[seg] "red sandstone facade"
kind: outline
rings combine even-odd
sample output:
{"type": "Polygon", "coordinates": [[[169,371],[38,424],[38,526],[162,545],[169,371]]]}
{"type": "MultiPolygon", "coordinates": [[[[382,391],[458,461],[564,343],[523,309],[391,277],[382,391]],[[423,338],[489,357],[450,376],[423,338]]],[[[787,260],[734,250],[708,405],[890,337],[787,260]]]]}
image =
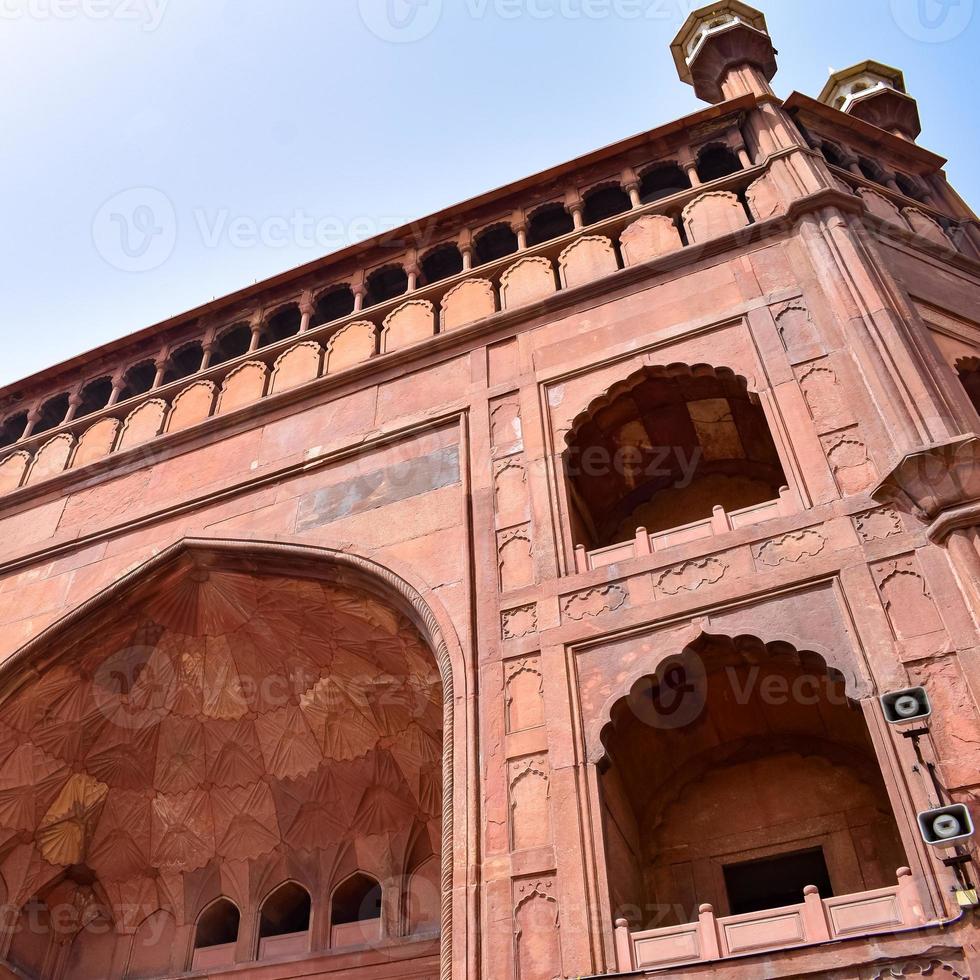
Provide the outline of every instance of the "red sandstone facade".
{"type": "Polygon", "coordinates": [[[944,180],[942,159],[916,145],[918,114],[900,73],[871,61],[833,77],[820,99],[774,96],[775,55],[761,14],[734,0],[692,14],[673,49],[681,75],[709,105],[705,110],[165,323],[5,389],[0,460],[0,880],[0,976],[37,978],[380,977],[510,980],[657,972],[688,978],[977,976],[980,964],[972,882],[971,850],[927,847],[915,814],[948,799],[973,804],[980,786],[980,441],[980,232],[975,218],[944,180]],[[935,710],[918,743],[884,721],[878,695],[922,683],[935,710]]]}

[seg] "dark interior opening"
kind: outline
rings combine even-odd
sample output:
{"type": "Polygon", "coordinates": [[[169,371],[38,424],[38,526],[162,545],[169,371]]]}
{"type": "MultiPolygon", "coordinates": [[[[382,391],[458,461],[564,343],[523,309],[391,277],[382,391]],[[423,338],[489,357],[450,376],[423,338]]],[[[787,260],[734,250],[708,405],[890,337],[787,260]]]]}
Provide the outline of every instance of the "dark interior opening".
{"type": "Polygon", "coordinates": [[[463,257],[455,244],[446,244],[436,248],[422,259],[421,266],[424,284],[432,284],[446,279],[463,271],[463,257]]]}
{"type": "Polygon", "coordinates": [[[38,435],[56,428],[64,422],[69,408],[69,396],[66,392],[47,400],[42,409],[39,418],[31,434],[38,435]]]}
{"type": "Polygon", "coordinates": [[[185,346],[171,355],[168,367],[164,376],[164,385],[194,375],[200,370],[203,362],[203,345],[199,342],[194,342],[185,346]]]}
{"type": "Polygon", "coordinates": [[[345,285],[326,293],[317,300],[311,324],[314,328],[348,316],[354,312],[355,304],[355,296],[349,285],[345,285]]]}
{"type": "Polygon", "coordinates": [[[252,332],[248,324],[241,323],[231,328],[221,335],[218,339],[210,362],[212,366],[221,364],[247,354],[250,348],[252,332]]]}
{"type": "Polygon", "coordinates": [[[824,141],[821,145],[821,151],[828,164],[843,169],[847,169],[847,165],[842,151],[837,145],[830,142],[824,141]]]}
{"type": "Polygon", "coordinates": [[[535,246],[569,233],[574,230],[574,220],[562,204],[554,204],[544,206],[536,211],[530,221],[528,231],[528,242],[529,246],[535,246]]]}
{"type": "Polygon", "coordinates": [[[309,893],[301,886],[290,881],[281,887],[268,898],[262,908],[260,927],[260,939],[303,932],[309,929],[311,913],[311,899],[309,893]]]}
{"type": "Polygon", "coordinates": [[[237,942],[240,923],[240,911],[232,902],[222,899],[210,906],[201,916],[198,923],[195,939],[195,949],[231,944],[237,942]]]}
{"type": "Polygon", "coordinates": [[[699,156],[697,168],[700,180],[705,183],[725,177],[738,172],[742,169],[741,164],[737,156],[729,147],[721,145],[715,145],[704,150],[699,156]]]}
{"type": "Polygon", "coordinates": [[[381,918],[382,898],[381,884],[364,874],[357,874],[350,878],[339,886],[333,896],[331,921],[332,925],[340,925],[363,921],[375,920],[381,918]]]}
{"type": "Polygon", "coordinates": [[[922,201],[924,195],[920,184],[914,177],[901,173],[896,173],[895,180],[901,191],[905,196],[917,201],[922,201]]]}
{"type": "Polygon", "coordinates": [[[152,388],[156,375],[156,367],[152,361],[145,361],[130,368],[126,373],[124,380],[124,386],[120,396],[121,401],[144,394],[152,388]]]}
{"type": "Polygon", "coordinates": [[[367,283],[368,292],[366,302],[369,307],[397,297],[407,292],[408,286],[408,276],[404,268],[400,266],[389,266],[376,271],[368,278],[367,283]]]}
{"type": "Polygon", "coordinates": [[[0,427],[0,448],[14,444],[22,438],[27,424],[27,412],[21,412],[6,419],[0,427]]]}
{"type": "Polygon", "coordinates": [[[755,861],[726,866],[723,870],[731,914],[736,915],[800,904],[804,901],[804,888],[812,885],[818,887],[821,898],[828,898],[834,895],[822,847],[755,861]]]}
{"type": "Polygon", "coordinates": [[[596,190],[585,197],[584,224],[590,225],[628,211],[633,207],[628,193],[618,186],[610,186],[596,190]]]}
{"type": "Polygon", "coordinates": [[[302,322],[302,315],[298,306],[291,305],[274,314],[267,322],[262,333],[263,346],[274,343],[299,334],[302,322]]]}
{"type": "Polygon", "coordinates": [[[682,168],[675,164],[668,164],[653,168],[645,173],[641,179],[640,190],[642,204],[648,204],[691,188],[691,182],[689,177],[682,168]]]}
{"type": "Polygon", "coordinates": [[[860,158],[858,162],[859,169],[865,178],[874,182],[882,183],[882,172],[880,167],[872,161],[866,158],[860,158]]]}
{"type": "Polygon", "coordinates": [[[84,417],[105,408],[108,404],[112,394],[112,380],[108,376],[91,382],[84,387],[81,393],[81,402],[75,417],[84,417]]]}
{"type": "Polygon", "coordinates": [[[481,265],[517,252],[519,245],[517,235],[509,225],[503,224],[498,224],[486,230],[475,239],[475,253],[477,265],[481,265]]]}

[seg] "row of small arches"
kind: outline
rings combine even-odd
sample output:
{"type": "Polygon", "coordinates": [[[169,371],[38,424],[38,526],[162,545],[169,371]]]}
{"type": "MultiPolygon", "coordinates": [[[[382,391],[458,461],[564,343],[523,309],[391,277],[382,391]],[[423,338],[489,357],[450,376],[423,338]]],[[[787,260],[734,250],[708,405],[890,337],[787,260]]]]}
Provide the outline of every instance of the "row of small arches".
{"type": "Polygon", "coordinates": [[[852,165],[856,165],[861,175],[866,179],[882,186],[891,187],[891,181],[904,196],[922,203],[929,202],[931,195],[920,178],[899,171],[889,172],[876,160],[866,156],[852,154],[840,145],[828,139],[821,138],[817,140],[820,151],[827,163],[842,170],[852,171],[852,165]]]}
{"type": "MultiPolygon", "coordinates": [[[[150,356],[129,367],[118,385],[107,375],[91,380],[81,390],[69,419],[72,401],[65,391],[44,402],[28,435],[35,436],[55,429],[71,419],[89,416],[109,406],[194,375],[206,367],[217,366],[301,333],[303,316],[299,303],[288,303],[269,314],[258,328],[245,321],[233,323],[218,334],[206,360],[203,340],[188,341],[171,352],[162,366],[150,356]]],[[[639,172],[639,184],[633,195],[617,182],[599,183],[583,195],[581,223],[586,227],[693,188],[691,174],[675,162],[658,162],[639,172]]],[[[524,242],[509,222],[499,222],[482,229],[473,239],[471,267],[476,268],[517,253],[523,246],[534,247],[573,232],[578,226],[569,208],[563,203],[551,202],[530,211],[524,242]]],[[[370,308],[410,292],[412,287],[429,286],[462,273],[466,265],[462,249],[454,242],[443,242],[421,256],[415,283],[403,264],[384,265],[367,276],[361,308],[370,308]]],[[[308,326],[310,330],[351,316],[358,308],[356,292],[350,284],[334,284],[316,295],[308,326]]],[[[727,145],[714,143],[702,148],[693,167],[702,185],[742,170],[741,160],[727,145]]],[[[0,423],[0,448],[15,444],[28,434],[29,415],[22,410],[0,423]]]]}

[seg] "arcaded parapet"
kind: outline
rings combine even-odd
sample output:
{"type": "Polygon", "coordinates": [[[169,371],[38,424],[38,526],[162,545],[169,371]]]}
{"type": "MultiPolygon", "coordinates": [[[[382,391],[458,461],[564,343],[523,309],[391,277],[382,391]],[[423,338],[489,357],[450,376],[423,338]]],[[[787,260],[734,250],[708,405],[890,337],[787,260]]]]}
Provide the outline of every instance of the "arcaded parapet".
{"type": "Polygon", "coordinates": [[[265,394],[268,372],[267,366],[259,361],[250,361],[238,367],[225,378],[217,403],[216,414],[224,414],[253,403],[261,399],[265,394]]]}
{"type": "Polygon", "coordinates": [[[587,283],[618,271],[619,266],[612,243],[608,238],[601,236],[586,236],[574,242],[564,249],[559,258],[559,274],[563,288],[570,288],[587,283]]]}
{"type": "Polygon", "coordinates": [[[788,210],[776,183],[769,174],[765,174],[749,186],[746,192],[746,196],[751,212],[758,222],[784,214],[788,210]]]}
{"type": "Polygon", "coordinates": [[[191,385],[175,397],[166,428],[168,432],[180,431],[199,423],[210,416],[214,405],[218,387],[212,381],[202,381],[191,385]]]}
{"type": "Polygon", "coordinates": [[[620,235],[620,246],[625,266],[634,266],[653,260],[683,247],[679,231],[673,220],[665,215],[644,215],[628,226],[620,235]]]}
{"type": "Polygon", "coordinates": [[[937,221],[917,208],[907,207],[901,212],[914,233],[926,239],[943,248],[952,249],[952,244],[945,231],[937,221]]]}
{"type": "Polygon", "coordinates": [[[17,488],[22,484],[24,476],[31,461],[30,455],[23,451],[18,451],[0,462],[0,494],[9,492],[17,488]]]}
{"type": "Polygon", "coordinates": [[[63,433],[56,436],[47,442],[38,450],[26,480],[26,484],[35,484],[63,472],[68,467],[68,463],[75,445],[75,437],[69,433],[63,433]]]}
{"type": "Polygon", "coordinates": [[[386,353],[413,345],[427,339],[435,334],[435,312],[433,304],[426,300],[412,300],[399,307],[385,318],[381,335],[381,352],[386,353]]]}
{"type": "Polygon", "coordinates": [[[319,343],[312,341],[305,341],[289,349],[277,359],[273,368],[270,384],[270,394],[285,391],[316,379],[319,375],[322,359],[322,349],[319,343]]]}
{"type": "Polygon", "coordinates": [[[506,270],[501,277],[501,302],[504,309],[515,308],[541,300],[557,291],[554,269],[550,260],[540,256],[523,258],[506,270]]]}
{"type": "Polygon", "coordinates": [[[324,373],[333,374],[368,360],[375,355],[377,346],[377,332],[375,324],[369,321],[356,321],[345,326],[332,336],[327,345],[324,373]]]}
{"type": "Polygon", "coordinates": [[[703,242],[735,232],[748,225],[748,217],[743,206],[735,194],[722,191],[713,191],[699,197],[686,206],[683,213],[683,221],[688,238],[691,243],[703,242]]]}
{"type": "Polygon", "coordinates": [[[156,437],[161,433],[168,409],[167,403],[162,399],[152,399],[135,409],[123,423],[119,439],[118,450],[124,450],[144,443],[156,437]]]}
{"type": "Polygon", "coordinates": [[[905,224],[900,211],[894,204],[881,194],[869,188],[860,188],[858,192],[871,213],[884,221],[901,226],[905,224]]]}
{"type": "Polygon", "coordinates": [[[449,332],[490,316],[496,312],[496,303],[493,284],[487,279],[470,279],[458,284],[443,297],[441,304],[441,328],[443,332],[449,332]]]}
{"type": "Polygon", "coordinates": [[[103,418],[87,429],[79,438],[78,445],[71,464],[72,468],[76,469],[108,456],[114,448],[121,423],[115,418],[103,418]]]}

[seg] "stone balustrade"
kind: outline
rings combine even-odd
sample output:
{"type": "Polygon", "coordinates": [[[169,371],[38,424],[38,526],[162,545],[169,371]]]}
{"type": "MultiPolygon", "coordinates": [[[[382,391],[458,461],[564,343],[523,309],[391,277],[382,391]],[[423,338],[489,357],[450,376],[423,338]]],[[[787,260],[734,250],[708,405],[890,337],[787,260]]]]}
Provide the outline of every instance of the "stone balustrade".
{"type": "Polygon", "coordinates": [[[701,905],[697,922],[632,933],[626,920],[618,920],[615,929],[616,952],[619,972],[630,973],[640,970],[658,970],[793,947],[805,946],[888,932],[927,924],[918,890],[909,868],[900,868],[896,886],[844,896],[822,899],[815,885],[806,889],[800,905],[717,918],[711,905],[701,905]]]}

